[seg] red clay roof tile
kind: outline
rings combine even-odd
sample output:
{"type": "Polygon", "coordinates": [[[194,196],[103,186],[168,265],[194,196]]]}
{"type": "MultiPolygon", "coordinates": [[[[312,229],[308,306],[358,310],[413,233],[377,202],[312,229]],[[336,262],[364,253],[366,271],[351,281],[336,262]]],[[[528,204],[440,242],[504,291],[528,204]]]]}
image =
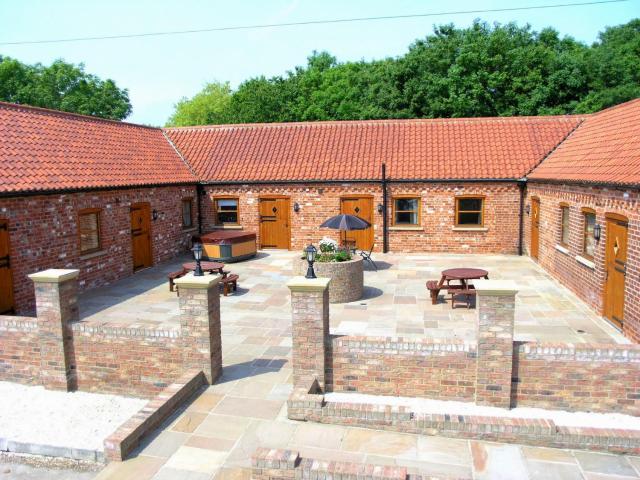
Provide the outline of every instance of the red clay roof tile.
{"type": "Polygon", "coordinates": [[[565,180],[589,183],[597,183],[629,185],[640,185],[640,98],[604,110],[588,116],[574,132],[532,172],[529,178],[537,180],[565,180]]]}
{"type": "Polygon", "coordinates": [[[62,112],[0,102],[0,192],[93,188],[195,182],[196,178],[166,139],[160,129],[62,112]]]}
{"type": "Polygon", "coordinates": [[[257,124],[172,128],[164,130],[203,181],[267,181],[380,179],[382,163],[386,163],[389,178],[401,179],[510,179],[523,177],[579,124],[581,116],[551,116],[547,117],[531,117],[413,120],[396,120],[257,124]]]}

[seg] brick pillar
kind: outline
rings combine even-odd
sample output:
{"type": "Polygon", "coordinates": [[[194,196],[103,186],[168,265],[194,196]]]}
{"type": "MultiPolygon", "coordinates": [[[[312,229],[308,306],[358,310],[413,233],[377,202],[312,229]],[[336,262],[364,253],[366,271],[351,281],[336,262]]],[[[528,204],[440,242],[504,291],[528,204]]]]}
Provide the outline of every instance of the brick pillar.
{"type": "Polygon", "coordinates": [[[220,312],[219,275],[205,275],[197,278],[190,273],[174,281],[179,291],[179,299],[181,334],[183,345],[183,370],[197,369],[203,371],[208,382],[212,384],[218,379],[222,372],[222,350],[220,312]]]}
{"type": "Polygon", "coordinates": [[[310,388],[315,378],[321,390],[325,392],[326,344],[329,334],[329,295],[328,286],[331,279],[325,278],[307,279],[301,276],[290,280],[287,285],[291,291],[292,319],[292,359],[294,388],[310,388]]]}
{"type": "Polygon", "coordinates": [[[476,393],[476,404],[481,405],[487,405],[505,408],[510,408],[511,400],[512,367],[513,357],[513,340],[516,286],[514,282],[508,281],[481,280],[474,283],[477,294],[477,335],[478,347],[476,393]]]}
{"type": "Polygon", "coordinates": [[[34,281],[40,350],[40,376],[42,385],[47,389],[69,391],[77,389],[77,377],[74,358],[73,343],[73,335],[71,323],[79,319],[77,302],[78,290],[78,278],[79,270],[73,269],[51,269],[29,275],[30,280],[34,281]]]}

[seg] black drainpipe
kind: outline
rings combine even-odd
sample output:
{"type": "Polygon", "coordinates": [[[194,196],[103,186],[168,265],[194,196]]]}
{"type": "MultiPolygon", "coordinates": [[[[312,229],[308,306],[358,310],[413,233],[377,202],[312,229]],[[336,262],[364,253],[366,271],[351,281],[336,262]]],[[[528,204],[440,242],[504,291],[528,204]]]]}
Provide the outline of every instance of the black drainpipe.
{"type": "Polygon", "coordinates": [[[388,253],[388,236],[387,213],[388,200],[387,197],[387,186],[386,169],[386,165],[384,162],[381,169],[382,175],[382,184],[383,206],[383,253],[388,253]]]}
{"type": "Polygon", "coordinates": [[[524,207],[526,191],[526,182],[523,180],[519,180],[518,185],[520,192],[519,218],[519,225],[518,248],[518,255],[523,256],[523,247],[524,225],[524,207]]]}
{"type": "Polygon", "coordinates": [[[197,201],[198,215],[197,213],[198,233],[202,235],[202,197],[205,193],[204,186],[198,183],[196,185],[197,201]]]}

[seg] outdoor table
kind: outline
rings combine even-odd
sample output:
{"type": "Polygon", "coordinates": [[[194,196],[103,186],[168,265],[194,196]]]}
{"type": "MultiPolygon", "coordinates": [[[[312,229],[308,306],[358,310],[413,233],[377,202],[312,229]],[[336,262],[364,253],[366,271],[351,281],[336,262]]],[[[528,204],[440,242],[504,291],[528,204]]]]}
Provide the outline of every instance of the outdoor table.
{"type": "MultiPolygon", "coordinates": [[[[212,273],[216,272],[224,275],[223,270],[225,264],[218,262],[205,261],[201,261],[201,266],[202,270],[207,272],[212,273]]],[[[192,262],[188,262],[183,264],[183,268],[190,271],[194,271],[196,268],[196,261],[192,262]]]]}
{"type": "Polygon", "coordinates": [[[445,281],[448,285],[450,280],[459,280],[464,289],[467,289],[467,280],[478,279],[484,278],[488,280],[488,271],[482,269],[472,268],[454,268],[452,269],[448,269],[441,272],[442,276],[438,285],[440,287],[444,286],[445,281]]]}

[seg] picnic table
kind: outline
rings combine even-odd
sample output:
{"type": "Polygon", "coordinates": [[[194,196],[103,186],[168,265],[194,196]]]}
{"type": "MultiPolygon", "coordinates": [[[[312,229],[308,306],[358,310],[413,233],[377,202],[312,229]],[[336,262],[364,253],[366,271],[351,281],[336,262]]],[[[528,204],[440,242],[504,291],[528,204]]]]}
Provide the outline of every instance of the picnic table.
{"type": "Polygon", "coordinates": [[[432,303],[433,305],[437,304],[437,299],[441,289],[458,289],[462,291],[469,291],[469,286],[468,281],[470,280],[483,278],[488,279],[488,271],[476,268],[453,268],[444,270],[441,273],[441,279],[438,281],[433,280],[427,281],[427,288],[430,292],[432,303]],[[460,285],[451,285],[450,281],[459,281],[460,285]]]}
{"type": "MultiPolygon", "coordinates": [[[[214,273],[216,272],[224,275],[223,268],[224,268],[224,264],[220,262],[202,261],[201,266],[202,270],[210,273],[214,273]]],[[[185,270],[192,271],[196,270],[196,261],[192,262],[187,262],[182,265],[185,270]]]]}
{"type": "Polygon", "coordinates": [[[476,268],[451,268],[453,269],[448,269],[441,272],[442,276],[438,285],[441,288],[445,282],[449,285],[450,280],[455,280],[460,281],[460,284],[466,289],[468,280],[479,279],[483,278],[488,279],[488,271],[476,268]]]}

